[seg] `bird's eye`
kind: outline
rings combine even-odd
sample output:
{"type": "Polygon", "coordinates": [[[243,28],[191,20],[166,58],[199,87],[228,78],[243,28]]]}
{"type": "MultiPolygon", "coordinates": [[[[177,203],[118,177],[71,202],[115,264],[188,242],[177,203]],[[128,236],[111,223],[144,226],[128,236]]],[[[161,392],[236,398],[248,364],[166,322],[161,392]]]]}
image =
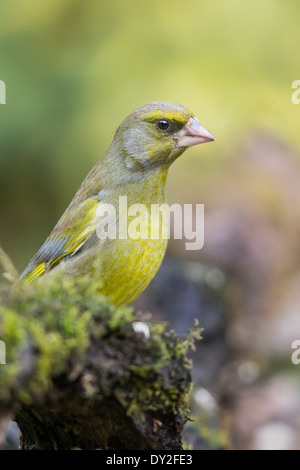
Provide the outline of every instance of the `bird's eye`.
{"type": "Polygon", "coordinates": [[[168,120],[162,119],[157,122],[157,127],[161,130],[165,131],[169,129],[170,127],[170,122],[168,120]]]}

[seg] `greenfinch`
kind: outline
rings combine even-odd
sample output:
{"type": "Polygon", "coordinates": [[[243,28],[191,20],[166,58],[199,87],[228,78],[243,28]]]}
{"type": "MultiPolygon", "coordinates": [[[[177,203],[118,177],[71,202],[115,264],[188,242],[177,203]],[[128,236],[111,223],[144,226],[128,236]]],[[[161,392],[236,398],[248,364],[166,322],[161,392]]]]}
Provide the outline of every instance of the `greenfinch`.
{"type": "MultiPolygon", "coordinates": [[[[199,123],[194,113],[185,105],[157,101],[141,106],[131,113],[119,126],[107,151],[86,177],[69,205],[48,237],[30,261],[19,279],[31,281],[46,273],[60,270],[75,278],[86,275],[99,277],[99,290],[116,306],[126,305],[135,299],[147,286],[157,272],[165,253],[167,242],[166,238],[161,236],[155,237],[100,237],[97,228],[97,212],[102,204],[109,204],[114,207],[118,207],[120,199],[126,197],[127,206],[141,204],[150,209],[152,204],[166,204],[166,180],[169,167],[188,147],[215,140],[213,136],[199,123]]],[[[166,214],[162,210],[158,222],[164,228],[167,223],[166,214]]],[[[121,222],[117,215],[116,224],[120,229],[121,222]]],[[[154,223],[148,220],[148,226],[154,223]]]]}

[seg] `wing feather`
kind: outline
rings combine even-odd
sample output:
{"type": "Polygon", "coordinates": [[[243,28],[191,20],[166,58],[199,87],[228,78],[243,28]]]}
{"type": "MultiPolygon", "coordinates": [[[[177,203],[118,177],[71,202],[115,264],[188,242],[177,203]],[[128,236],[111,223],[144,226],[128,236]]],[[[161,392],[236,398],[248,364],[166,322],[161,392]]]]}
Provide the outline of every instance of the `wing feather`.
{"type": "Polygon", "coordinates": [[[43,244],[30,261],[28,265],[19,278],[31,281],[58,265],[61,261],[76,254],[83,249],[85,244],[91,236],[96,231],[96,210],[99,203],[98,199],[89,197],[86,201],[69,207],[63,215],[50,235],[43,244]]]}

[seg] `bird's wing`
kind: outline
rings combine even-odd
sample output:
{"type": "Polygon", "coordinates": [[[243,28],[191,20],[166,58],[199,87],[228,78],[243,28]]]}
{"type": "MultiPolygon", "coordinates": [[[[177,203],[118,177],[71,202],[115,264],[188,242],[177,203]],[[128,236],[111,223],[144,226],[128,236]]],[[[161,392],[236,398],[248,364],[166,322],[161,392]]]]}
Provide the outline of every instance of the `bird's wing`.
{"type": "Polygon", "coordinates": [[[84,245],[96,230],[96,210],[99,203],[98,199],[91,197],[85,201],[75,205],[70,206],[61,218],[52,232],[31,260],[19,278],[31,281],[40,276],[46,271],[51,269],[58,265],[61,261],[75,255],[82,249],[84,245]]]}

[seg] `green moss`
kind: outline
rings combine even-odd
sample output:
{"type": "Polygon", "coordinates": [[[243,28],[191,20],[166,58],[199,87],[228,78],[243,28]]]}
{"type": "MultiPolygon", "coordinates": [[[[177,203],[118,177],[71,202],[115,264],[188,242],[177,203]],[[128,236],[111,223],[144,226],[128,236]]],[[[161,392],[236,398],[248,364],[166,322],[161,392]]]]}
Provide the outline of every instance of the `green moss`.
{"type": "Polygon", "coordinates": [[[114,396],[127,410],[128,414],[136,420],[143,420],[141,412],[159,409],[164,410],[170,409],[182,416],[186,415],[188,407],[188,396],[190,385],[189,371],[192,364],[186,359],[186,352],[201,335],[196,325],[188,337],[182,340],[166,330],[166,325],[150,321],[149,316],[137,319],[133,309],[127,308],[115,309],[98,291],[98,283],[84,277],[75,281],[56,275],[44,277],[30,284],[23,283],[17,286],[9,300],[0,306],[0,339],[4,340],[7,348],[7,364],[0,367],[0,403],[12,397],[28,405],[44,394],[59,376],[66,374],[70,377],[76,377],[84,367],[87,353],[100,354],[96,365],[100,378],[98,383],[90,383],[86,378],[82,379],[86,397],[114,396]],[[133,327],[133,321],[145,321],[149,328],[149,336],[136,332],[133,327]],[[27,378],[24,374],[24,365],[25,361],[31,370],[27,378]],[[182,376],[182,381],[178,382],[178,371],[182,376]]]}
{"type": "MultiPolygon", "coordinates": [[[[71,283],[59,278],[54,278],[28,285],[24,284],[17,287],[7,304],[0,305],[0,337],[5,342],[7,357],[6,365],[0,369],[0,400],[2,400],[12,392],[23,401],[28,402],[33,391],[42,390],[50,386],[51,378],[61,372],[64,367],[64,360],[70,356],[73,351],[77,353],[85,349],[89,340],[87,328],[91,313],[79,299],[83,300],[78,291],[76,296],[76,291],[71,283]],[[24,360],[31,361],[27,353],[31,347],[37,352],[34,365],[35,372],[29,382],[26,382],[26,387],[20,387],[19,373],[24,367],[24,360]]],[[[79,292],[82,287],[79,282],[79,292]]]]}
{"type": "Polygon", "coordinates": [[[107,324],[107,328],[111,331],[116,331],[121,329],[127,324],[135,320],[133,313],[133,310],[129,308],[121,308],[113,311],[113,314],[109,320],[107,324]]]}

